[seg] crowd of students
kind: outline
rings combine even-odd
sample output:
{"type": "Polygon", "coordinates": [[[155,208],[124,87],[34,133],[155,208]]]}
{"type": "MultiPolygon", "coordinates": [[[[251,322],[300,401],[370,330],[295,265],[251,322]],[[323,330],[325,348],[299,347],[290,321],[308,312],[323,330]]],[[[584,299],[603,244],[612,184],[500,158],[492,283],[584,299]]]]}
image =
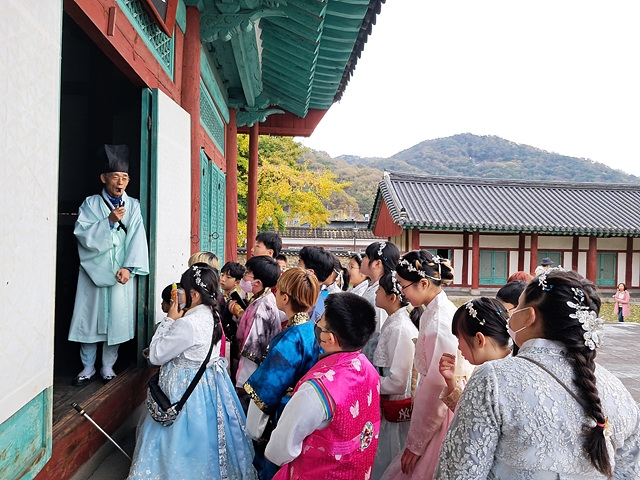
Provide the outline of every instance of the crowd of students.
{"type": "Polygon", "coordinates": [[[575,479],[640,478],[640,409],[619,380],[594,362],[601,342],[600,300],[594,286],[576,273],[550,267],[535,278],[521,273],[499,290],[496,298],[478,297],[457,308],[444,292],[455,276],[450,262],[424,249],[401,254],[392,242],[373,242],[363,253],[351,255],[345,268],[336,256],[321,247],[307,246],[300,250],[298,267],[287,268],[277,233],[260,233],[246,265],[228,261],[221,269],[214,255],[202,252],[193,256],[178,285],[163,290],[163,318],[158,325],[147,354],[150,363],[160,366],[159,385],[173,403],[179,401],[210,349],[214,349],[204,374],[173,424],[167,428],[147,415],[139,426],[130,479],[310,479],[575,479]]]}

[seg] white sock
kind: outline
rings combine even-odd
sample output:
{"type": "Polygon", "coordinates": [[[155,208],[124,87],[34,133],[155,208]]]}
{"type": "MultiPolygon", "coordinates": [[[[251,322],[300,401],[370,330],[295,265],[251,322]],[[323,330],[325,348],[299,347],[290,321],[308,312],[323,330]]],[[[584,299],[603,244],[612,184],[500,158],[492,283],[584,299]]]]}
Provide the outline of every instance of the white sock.
{"type": "Polygon", "coordinates": [[[91,375],[95,374],[95,370],[94,366],[87,366],[89,367],[84,367],[84,369],[80,372],[79,376],[93,376],[91,375]]]}

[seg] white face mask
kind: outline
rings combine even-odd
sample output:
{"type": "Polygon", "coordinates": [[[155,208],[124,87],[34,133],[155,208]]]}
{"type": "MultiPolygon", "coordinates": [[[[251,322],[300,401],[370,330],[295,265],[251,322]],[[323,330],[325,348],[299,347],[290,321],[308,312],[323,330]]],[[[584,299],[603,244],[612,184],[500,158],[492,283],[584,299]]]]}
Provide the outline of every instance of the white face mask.
{"type": "Polygon", "coordinates": [[[242,279],[240,282],[240,286],[243,292],[248,293],[252,293],[253,287],[253,282],[242,279]]]}
{"type": "MultiPolygon", "coordinates": [[[[517,342],[516,341],[516,334],[520,332],[527,328],[527,326],[526,325],[519,329],[515,331],[510,328],[509,323],[508,321],[507,324],[507,331],[513,342],[515,344],[519,346],[517,342]]],[[[515,311],[511,314],[511,318],[516,313],[527,309],[531,307],[526,307],[515,311]]]]}

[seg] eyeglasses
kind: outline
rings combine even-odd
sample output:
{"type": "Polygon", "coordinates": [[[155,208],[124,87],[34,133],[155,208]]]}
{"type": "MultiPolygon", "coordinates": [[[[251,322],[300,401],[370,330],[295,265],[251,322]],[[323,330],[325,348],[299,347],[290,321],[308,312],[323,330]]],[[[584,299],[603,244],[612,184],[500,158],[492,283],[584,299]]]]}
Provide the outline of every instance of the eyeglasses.
{"type": "Polygon", "coordinates": [[[333,334],[335,332],[331,332],[333,331],[323,329],[322,327],[318,325],[319,321],[321,321],[324,317],[324,315],[321,316],[321,317],[315,320],[314,324],[321,332],[329,334],[329,333],[333,334]]]}
{"type": "Polygon", "coordinates": [[[130,180],[129,176],[125,174],[124,175],[118,174],[110,173],[106,176],[111,180],[119,181],[122,180],[123,182],[127,182],[130,180]]]}
{"type": "Polygon", "coordinates": [[[360,267],[358,266],[351,265],[347,265],[347,268],[351,270],[354,269],[360,269],[360,267]]]}
{"type": "Polygon", "coordinates": [[[413,285],[417,283],[418,283],[418,281],[414,281],[409,284],[405,286],[404,286],[398,282],[397,284],[400,289],[401,292],[413,285]]]}
{"type": "Polygon", "coordinates": [[[243,279],[245,278],[250,280],[254,280],[254,276],[248,273],[244,273],[246,274],[243,274],[243,279]]]}

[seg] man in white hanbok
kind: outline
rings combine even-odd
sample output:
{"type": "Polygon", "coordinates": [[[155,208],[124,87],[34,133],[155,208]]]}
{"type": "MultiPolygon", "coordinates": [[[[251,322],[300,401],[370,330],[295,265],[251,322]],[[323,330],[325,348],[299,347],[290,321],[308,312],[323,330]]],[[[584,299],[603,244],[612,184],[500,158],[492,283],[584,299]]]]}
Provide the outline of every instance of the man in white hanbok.
{"type": "Polygon", "coordinates": [[[117,358],[119,344],[134,338],[137,297],[137,285],[136,276],[149,274],[149,266],[147,240],[138,201],[124,193],[129,181],[128,170],[128,148],[124,145],[104,145],[99,152],[99,156],[106,164],[100,178],[104,185],[103,193],[87,197],[80,207],[74,231],[78,244],[80,265],[74,309],[68,339],[80,343],[80,355],[84,368],[74,380],[74,385],[81,386],[89,382],[96,373],[95,365],[98,343],[103,341],[101,377],[107,382],[115,377],[113,367],[117,358]]]}

